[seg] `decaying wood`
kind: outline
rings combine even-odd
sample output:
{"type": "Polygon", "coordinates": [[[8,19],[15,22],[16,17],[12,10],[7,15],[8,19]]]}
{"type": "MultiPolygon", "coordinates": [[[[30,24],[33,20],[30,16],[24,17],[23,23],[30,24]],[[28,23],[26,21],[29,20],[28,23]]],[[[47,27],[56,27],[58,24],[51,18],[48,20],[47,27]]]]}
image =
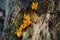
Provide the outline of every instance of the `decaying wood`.
{"type": "MultiPolygon", "coordinates": [[[[50,14],[49,13],[45,15],[41,15],[38,19],[37,23],[35,25],[33,22],[34,32],[32,38],[32,40],[43,40],[41,39],[40,38],[40,32],[44,30],[42,29],[46,29],[44,28],[48,26],[48,22],[50,19],[50,14]]],[[[48,38],[48,40],[49,40],[49,39],[48,38]]]]}

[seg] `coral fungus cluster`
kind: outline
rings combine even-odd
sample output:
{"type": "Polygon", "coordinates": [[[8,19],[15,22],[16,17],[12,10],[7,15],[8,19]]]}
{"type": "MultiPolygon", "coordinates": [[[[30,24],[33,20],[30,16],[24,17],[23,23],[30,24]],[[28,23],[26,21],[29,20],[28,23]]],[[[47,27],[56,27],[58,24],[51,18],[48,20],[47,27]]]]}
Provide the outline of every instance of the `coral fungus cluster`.
{"type": "Polygon", "coordinates": [[[19,38],[22,34],[22,31],[28,26],[32,23],[31,22],[29,14],[24,14],[23,19],[24,17],[23,24],[20,25],[20,28],[16,30],[16,34],[19,38]]]}

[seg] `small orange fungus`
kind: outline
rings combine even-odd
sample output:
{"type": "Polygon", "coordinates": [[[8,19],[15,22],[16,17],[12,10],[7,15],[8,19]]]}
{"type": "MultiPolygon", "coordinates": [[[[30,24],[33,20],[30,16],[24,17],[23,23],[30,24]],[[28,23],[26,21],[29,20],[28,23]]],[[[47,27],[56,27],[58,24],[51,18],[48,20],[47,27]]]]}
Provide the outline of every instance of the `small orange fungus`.
{"type": "Polygon", "coordinates": [[[39,16],[35,13],[33,13],[33,21],[36,22],[38,17],[39,16]]]}
{"type": "Polygon", "coordinates": [[[38,8],[38,2],[33,2],[31,6],[31,7],[33,10],[37,10],[38,8]]]}

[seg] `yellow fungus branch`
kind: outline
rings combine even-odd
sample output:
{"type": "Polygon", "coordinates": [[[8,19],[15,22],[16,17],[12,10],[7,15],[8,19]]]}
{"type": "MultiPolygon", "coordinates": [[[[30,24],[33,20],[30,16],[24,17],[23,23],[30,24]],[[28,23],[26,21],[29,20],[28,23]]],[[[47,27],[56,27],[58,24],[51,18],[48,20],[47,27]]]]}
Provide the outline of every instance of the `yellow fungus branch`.
{"type": "Polygon", "coordinates": [[[31,7],[33,10],[37,10],[38,8],[38,2],[33,2],[31,6],[31,7]]]}
{"type": "Polygon", "coordinates": [[[16,30],[16,34],[18,38],[19,37],[22,35],[22,31],[31,24],[30,18],[29,14],[24,14],[23,19],[24,17],[23,24],[19,26],[21,27],[20,28],[16,30]]]}

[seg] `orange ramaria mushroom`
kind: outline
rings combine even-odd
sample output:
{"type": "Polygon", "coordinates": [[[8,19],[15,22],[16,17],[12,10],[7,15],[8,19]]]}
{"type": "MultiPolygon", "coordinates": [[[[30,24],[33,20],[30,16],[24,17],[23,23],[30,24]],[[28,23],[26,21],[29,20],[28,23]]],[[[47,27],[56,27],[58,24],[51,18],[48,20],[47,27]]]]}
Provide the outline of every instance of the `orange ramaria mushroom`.
{"type": "Polygon", "coordinates": [[[22,34],[22,31],[31,24],[30,18],[29,14],[24,14],[23,19],[24,17],[23,24],[22,23],[17,31],[16,29],[16,34],[19,38],[22,34]]]}
{"type": "Polygon", "coordinates": [[[38,2],[33,2],[31,6],[31,7],[33,10],[37,10],[38,8],[38,2]]]}

